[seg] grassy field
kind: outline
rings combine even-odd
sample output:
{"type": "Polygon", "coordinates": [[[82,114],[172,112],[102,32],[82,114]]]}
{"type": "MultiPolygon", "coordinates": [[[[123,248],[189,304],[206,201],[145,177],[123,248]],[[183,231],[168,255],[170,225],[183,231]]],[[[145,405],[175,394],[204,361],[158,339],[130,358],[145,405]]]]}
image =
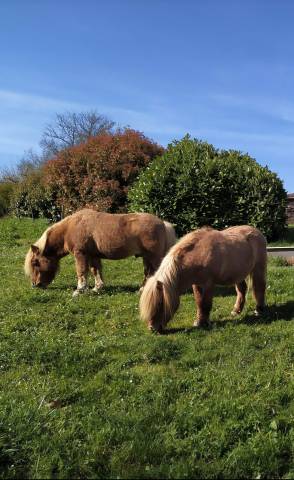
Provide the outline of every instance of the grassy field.
{"type": "Polygon", "coordinates": [[[104,262],[106,286],[100,296],[90,293],[72,299],[75,280],[73,261],[70,257],[63,260],[60,274],[46,292],[32,290],[23,274],[24,256],[31,242],[37,239],[46,226],[44,221],[2,219],[0,223],[0,267],[1,271],[0,312],[0,478],[185,478],[294,478],[294,381],[294,276],[293,267],[269,266],[267,292],[268,310],[262,319],[253,317],[253,301],[250,293],[244,314],[238,319],[231,319],[229,314],[234,301],[234,289],[218,289],[214,301],[211,329],[206,331],[193,330],[194,303],[191,293],[182,297],[181,307],[165,336],[150,334],[138,316],[138,285],[142,277],[141,260],[130,259],[117,262],[104,262]]]}

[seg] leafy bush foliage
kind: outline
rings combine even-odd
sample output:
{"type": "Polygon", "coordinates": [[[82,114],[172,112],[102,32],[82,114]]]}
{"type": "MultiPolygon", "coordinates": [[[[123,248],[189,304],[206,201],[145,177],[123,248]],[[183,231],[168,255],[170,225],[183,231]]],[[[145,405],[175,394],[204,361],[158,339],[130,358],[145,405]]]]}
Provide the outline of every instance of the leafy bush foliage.
{"type": "Polygon", "coordinates": [[[142,133],[129,129],[117,131],[113,134],[106,133],[91,138],[84,143],[59,152],[56,157],[45,164],[45,174],[47,187],[56,193],[57,204],[62,210],[64,214],[68,214],[80,207],[87,206],[94,206],[100,210],[112,212],[123,211],[126,205],[128,190],[142,168],[146,167],[150,161],[163,152],[163,148],[145,137],[142,133]]]}
{"type": "Polygon", "coordinates": [[[243,154],[237,151],[219,151],[209,144],[186,136],[182,140],[171,143],[163,155],[153,161],[141,175],[129,193],[130,208],[134,211],[146,211],[151,212],[176,224],[177,233],[181,235],[191,230],[204,225],[210,225],[215,228],[221,229],[231,225],[248,224],[254,225],[264,233],[269,240],[277,238],[284,232],[286,221],[286,208],[287,196],[280,179],[266,167],[261,166],[247,154],[243,154]]]}
{"type": "Polygon", "coordinates": [[[3,181],[4,182],[0,182],[0,217],[4,216],[5,215],[9,212],[10,203],[10,199],[13,191],[13,185],[12,183],[3,181]]]}
{"type": "Polygon", "coordinates": [[[56,194],[44,184],[43,177],[43,169],[41,168],[33,171],[15,185],[13,191],[11,201],[11,207],[12,213],[18,217],[29,217],[34,218],[45,217],[57,222],[61,217],[61,212],[56,203],[56,194]]]}

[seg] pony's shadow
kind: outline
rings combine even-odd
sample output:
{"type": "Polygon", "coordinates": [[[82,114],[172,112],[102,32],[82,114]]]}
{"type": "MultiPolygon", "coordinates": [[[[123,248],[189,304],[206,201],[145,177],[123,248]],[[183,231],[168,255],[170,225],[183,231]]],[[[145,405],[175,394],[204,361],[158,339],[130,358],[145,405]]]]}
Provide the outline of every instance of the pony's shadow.
{"type": "Polygon", "coordinates": [[[103,287],[99,293],[99,295],[103,295],[125,293],[139,293],[139,285],[104,285],[103,287]]]}
{"type": "MultiPolygon", "coordinates": [[[[257,324],[270,324],[274,322],[279,320],[288,321],[294,320],[294,300],[289,301],[282,304],[275,304],[267,306],[266,307],[263,314],[261,316],[257,316],[252,314],[247,314],[236,322],[238,324],[252,325],[257,324]]],[[[226,319],[223,323],[230,323],[226,319]]]]}
{"type": "MultiPolygon", "coordinates": [[[[130,293],[139,292],[139,284],[138,286],[132,285],[105,285],[107,286],[103,286],[99,292],[99,296],[103,295],[119,293],[130,293]]],[[[76,288],[76,284],[75,284],[67,286],[53,285],[50,286],[50,290],[68,291],[72,290],[71,291],[73,292],[76,288]]],[[[85,294],[94,294],[92,291],[93,286],[91,286],[86,290],[85,294]]]]}
{"type": "MultiPolygon", "coordinates": [[[[167,329],[164,330],[161,335],[172,335],[178,333],[182,333],[188,335],[192,334],[199,330],[199,328],[193,326],[191,327],[177,327],[179,328],[174,327],[167,329]]],[[[213,328],[210,326],[206,328],[206,330],[211,329],[213,328]]]]}
{"type": "MultiPolygon", "coordinates": [[[[266,307],[264,312],[261,316],[257,316],[253,314],[246,314],[243,318],[237,319],[234,317],[224,320],[211,322],[209,326],[201,330],[206,330],[208,331],[216,329],[224,328],[228,325],[234,325],[238,326],[243,324],[249,326],[253,325],[268,324],[281,320],[288,321],[294,320],[294,301],[291,300],[287,302],[279,305],[270,305],[266,307]]],[[[199,330],[199,328],[193,326],[191,327],[187,327],[171,328],[164,330],[163,335],[169,335],[177,333],[182,333],[188,335],[192,334],[199,330]]]]}
{"type": "Polygon", "coordinates": [[[51,285],[48,287],[48,291],[50,288],[50,290],[67,291],[74,291],[76,287],[74,284],[72,285],[51,285]]]}

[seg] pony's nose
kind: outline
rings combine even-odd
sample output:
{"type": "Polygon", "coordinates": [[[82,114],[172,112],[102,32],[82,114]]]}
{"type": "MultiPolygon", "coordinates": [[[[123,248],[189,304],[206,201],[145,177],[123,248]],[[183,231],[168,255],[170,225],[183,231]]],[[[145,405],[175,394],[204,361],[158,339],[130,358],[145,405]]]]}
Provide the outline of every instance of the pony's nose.
{"type": "Polygon", "coordinates": [[[36,288],[36,283],[34,282],[32,282],[31,286],[33,287],[31,288],[36,288]]]}

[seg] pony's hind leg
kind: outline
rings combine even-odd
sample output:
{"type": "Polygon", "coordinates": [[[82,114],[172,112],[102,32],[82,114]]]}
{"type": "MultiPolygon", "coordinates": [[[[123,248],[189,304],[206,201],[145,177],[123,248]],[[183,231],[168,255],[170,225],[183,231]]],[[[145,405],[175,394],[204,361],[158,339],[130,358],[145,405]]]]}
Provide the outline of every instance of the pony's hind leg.
{"type": "Polygon", "coordinates": [[[213,287],[201,287],[194,284],[193,286],[192,284],[194,296],[197,307],[196,319],[193,326],[202,327],[207,327],[209,324],[209,317],[212,306],[213,291],[213,287]]]}
{"type": "Polygon", "coordinates": [[[247,289],[247,285],[245,279],[241,282],[236,284],[235,287],[237,293],[237,297],[236,302],[233,309],[231,313],[233,315],[237,315],[241,313],[244,307],[245,302],[246,298],[247,289]]]}
{"type": "Polygon", "coordinates": [[[256,306],[255,313],[258,316],[262,314],[264,310],[265,304],[266,277],[266,262],[256,265],[252,273],[252,284],[253,294],[256,302],[256,306]]]}
{"type": "Polygon", "coordinates": [[[72,296],[76,296],[85,291],[87,287],[87,279],[89,267],[88,260],[87,256],[83,253],[79,251],[75,252],[74,252],[76,268],[76,271],[78,280],[77,287],[72,296]]]}
{"type": "Polygon", "coordinates": [[[102,269],[102,264],[100,258],[91,258],[90,262],[91,270],[95,280],[95,285],[93,289],[93,292],[98,293],[101,288],[103,287],[104,283],[103,284],[102,269]]]}

